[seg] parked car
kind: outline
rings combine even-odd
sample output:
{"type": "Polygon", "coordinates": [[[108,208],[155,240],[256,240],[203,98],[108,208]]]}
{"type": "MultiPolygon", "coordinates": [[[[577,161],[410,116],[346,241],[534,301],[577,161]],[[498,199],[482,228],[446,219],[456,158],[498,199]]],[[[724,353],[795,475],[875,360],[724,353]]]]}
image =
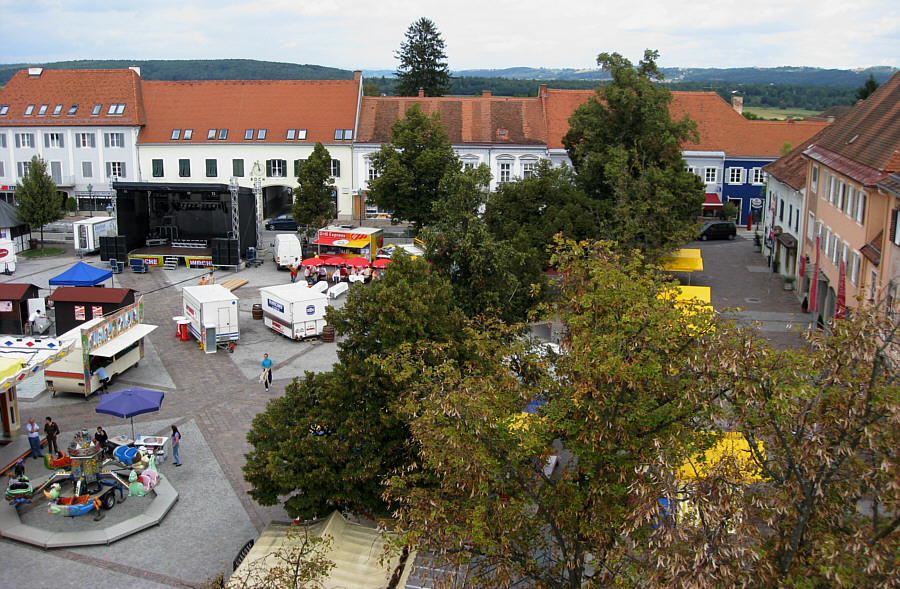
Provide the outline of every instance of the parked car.
{"type": "Polygon", "coordinates": [[[286,213],[273,218],[267,222],[264,227],[268,230],[285,230],[296,231],[298,230],[298,226],[291,213],[286,213]]]}
{"type": "Polygon", "coordinates": [[[708,223],[701,229],[700,236],[700,240],[717,239],[726,239],[733,240],[736,235],[736,227],[734,222],[718,221],[708,223]]]}

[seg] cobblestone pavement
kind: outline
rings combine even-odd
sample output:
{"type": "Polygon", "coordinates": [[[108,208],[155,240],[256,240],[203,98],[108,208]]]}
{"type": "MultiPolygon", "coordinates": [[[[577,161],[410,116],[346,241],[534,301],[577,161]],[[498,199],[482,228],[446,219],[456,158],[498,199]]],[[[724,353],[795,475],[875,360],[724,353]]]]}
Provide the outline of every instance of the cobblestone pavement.
{"type": "MultiPolygon", "coordinates": [[[[273,519],[287,519],[282,507],[261,507],[247,493],[249,486],[242,478],[243,455],[250,450],[245,438],[253,416],[263,410],[268,401],[305,370],[326,372],[336,360],[336,343],[292,342],[264,328],[261,321],[251,319],[251,306],[260,300],[259,287],[288,282],[288,273],[276,271],[270,259],[259,268],[216,272],[220,281],[230,277],[247,278],[250,282],[234,292],[240,299],[241,337],[234,353],[204,354],[195,343],[177,341],[172,316],[181,315],[181,287],[197,283],[204,272],[182,268],[168,272],[156,268],[145,274],[124,273],[113,277],[115,286],[134,288],[145,300],[145,322],[160,326],[149,337],[146,356],[139,366],[123,374],[113,389],[137,386],[162,389],[167,394],[160,412],[137,417],[135,427],[141,434],[166,434],[173,423],[186,433],[182,456],[186,468],[176,470],[170,460],[160,468],[182,495],[161,525],[109,546],[47,551],[0,539],[0,567],[7,578],[26,580],[30,587],[79,587],[97,583],[117,587],[197,587],[217,573],[230,574],[231,562],[241,546],[273,519]],[[263,353],[269,353],[275,362],[273,391],[267,394],[256,379],[263,353]]],[[[777,346],[795,346],[801,341],[791,327],[808,321],[794,292],[785,292],[779,279],[768,275],[765,258],[753,247],[752,232],[741,231],[736,240],[690,244],[702,250],[705,271],[678,277],[691,284],[711,287],[713,304],[718,310],[740,306],[736,318],[761,322],[759,328],[777,346]]],[[[84,399],[70,394],[53,398],[32,382],[22,388],[21,417],[52,415],[62,428],[61,440],[66,440],[73,430],[103,424],[111,435],[131,432],[126,422],[96,414],[97,395],[84,399]]],[[[47,290],[49,278],[62,272],[78,260],[70,249],[60,256],[36,261],[21,258],[16,275],[0,278],[4,282],[31,282],[47,290]]],[[[87,256],[83,261],[102,267],[98,258],[87,256]]]]}

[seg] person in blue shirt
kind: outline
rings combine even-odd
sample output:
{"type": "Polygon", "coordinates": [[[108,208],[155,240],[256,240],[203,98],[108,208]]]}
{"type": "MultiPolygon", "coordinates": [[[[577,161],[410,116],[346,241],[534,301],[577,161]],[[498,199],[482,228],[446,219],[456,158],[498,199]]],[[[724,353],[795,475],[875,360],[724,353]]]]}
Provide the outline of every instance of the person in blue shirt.
{"type": "Polygon", "coordinates": [[[268,354],[264,354],[264,358],[261,364],[263,371],[260,377],[264,384],[266,392],[269,390],[269,386],[272,381],[272,371],[273,361],[269,358],[268,354]]]}
{"type": "Polygon", "coordinates": [[[94,372],[95,376],[96,374],[100,380],[101,386],[101,394],[109,392],[108,387],[109,377],[105,370],[104,366],[99,366],[94,372]]]}

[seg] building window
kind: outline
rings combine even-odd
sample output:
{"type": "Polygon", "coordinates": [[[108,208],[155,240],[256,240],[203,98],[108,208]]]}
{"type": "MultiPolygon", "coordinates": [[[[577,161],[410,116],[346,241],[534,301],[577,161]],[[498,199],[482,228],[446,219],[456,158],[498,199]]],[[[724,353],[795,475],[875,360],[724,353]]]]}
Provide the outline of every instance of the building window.
{"type": "Polygon", "coordinates": [[[837,199],[835,205],[838,209],[843,211],[845,206],[846,184],[842,179],[839,183],[839,186],[837,194],[837,199]]]}
{"type": "Polygon", "coordinates": [[[815,215],[816,213],[810,212],[808,216],[807,237],[810,241],[814,239],[815,215]]]}
{"type": "Polygon", "coordinates": [[[745,180],[745,175],[746,169],[737,167],[727,168],[727,184],[743,184],[745,180]]]}
{"type": "Polygon", "coordinates": [[[246,129],[245,131],[244,140],[252,140],[253,138],[253,134],[254,130],[252,129],[246,129]]]}
{"type": "Polygon", "coordinates": [[[334,138],[336,141],[345,140],[352,140],[353,136],[353,129],[336,129],[334,134],[334,138]]]}
{"type": "Polygon", "coordinates": [[[206,177],[217,177],[217,159],[206,159],[206,177]]]}
{"type": "Polygon", "coordinates": [[[88,161],[84,161],[82,164],[82,174],[83,178],[93,178],[93,173],[92,162],[88,161]]]}
{"type": "Polygon", "coordinates": [[[0,161],[0,177],[4,177],[6,176],[5,167],[5,163],[6,162],[0,161]]]}
{"type": "Polygon", "coordinates": [[[185,129],[182,138],[185,141],[190,141],[192,138],[193,129],[185,129]]]}
{"type": "Polygon", "coordinates": [[[29,162],[17,162],[17,177],[25,179],[28,175],[29,167],[29,162]]]}
{"type": "Polygon", "coordinates": [[[92,116],[98,116],[102,108],[102,104],[95,104],[92,110],[91,115],[92,116]]]}
{"type": "Polygon", "coordinates": [[[104,133],[104,142],[106,147],[124,147],[124,133],[104,133]]]}
{"type": "Polygon", "coordinates": [[[845,202],[845,213],[852,218],[855,212],[854,206],[855,188],[851,185],[847,185],[846,197],[845,202]]]}
{"type": "Polygon", "coordinates": [[[179,159],[179,177],[191,177],[190,163],[190,159],[179,159]]]}
{"type": "Polygon", "coordinates": [[[67,112],[67,116],[74,116],[77,112],[78,106],[77,104],[72,104],[67,112]]]}
{"type": "Polygon", "coordinates": [[[78,133],[75,137],[75,144],[76,148],[95,148],[96,146],[95,133],[78,133]]]}
{"type": "Polygon", "coordinates": [[[784,204],[785,204],[783,199],[779,199],[779,212],[778,214],[779,222],[783,222],[784,218],[784,204]]]}
{"type": "Polygon", "coordinates": [[[765,173],[762,168],[752,168],[752,184],[757,185],[761,185],[765,183],[765,173]]]}
{"type": "Polygon", "coordinates": [[[505,183],[511,181],[511,175],[512,163],[504,162],[499,164],[499,183],[505,183]]]}
{"type": "Polygon", "coordinates": [[[378,178],[379,176],[377,170],[374,166],[372,162],[368,162],[367,167],[367,181],[370,182],[378,178]]]}
{"type": "Polygon", "coordinates": [[[61,113],[63,106],[62,104],[59,104],[55,106],[53,111],[52,116],[59,116],[61,113]]]}
{"type": "Polygon", "coordinates": [[[27,105],[24,114],[24,116],[31,116],[33,112],[34,108],[34,104],[29,104],[31,105],[27,105]]]}
{"type": "Polygon", "coordinates": [[[0,116],[6,116],[8,113],[9,109],[9,105],[0,105],[0,116]]]}
{"type": "Polygon", "coordinates": [[[341,174],[340,160],[332,159],[330,166],[330,176],[332,177],[339,178],[341,174]]]}
{"type": "Polygon", "coordinates": [[[297,132],[297,140],[302,141],[306,140],[307,134],[307,129],[298,129],[297,132]]]}
{"type": "Polygon", "coordinates": [[[817,193],[818,186],[819,168],[817,165],[812,165],[812,172],[810,185],[812,193],[817,193]]]}
{"type": "Polygon", "coordinates": [[[228,131],[228,129],[220,129],[218,135],[218,140],[222,141],[227,139],[228,131]]]}
{"type": "Polygon", "coordinates": [[[839,253],[841,242],[839,234],[834,234],[832,238],[831,255],[831,260],[834,265],[837,266],[839,258],[839,253]]]}
{"type": "Polygon", "coordinates": [[[718,182],[718,168],[714,167],[705,167],[704,170],[704,180],[706,184],[713,184],[718,182]]]}
{"type": "Polygon", "coordinates": [[[829,180],[828,201],[830,204],[834,204],[836,192],[837,192],[837,179],[835,175],[830,175],[829,180]]]}
{"type": "Polygon", "coordinates": [[[840,254],[839,261],[843,261],[845,264],[845,271],[846,269],[846,265],[848,261],[849,247],[849,243],[845,242],[842,245],[840,254]]]}
{"type": "Polygon", "coordinates": [[[124,112],[125,104],[110,104],[108,110],[107,115],[112,116],[121,116],[124,112]]]}
{"type": "Polygon", "coordinates": [[[856,214],[855,218],[858,224],[863,224],[864,222],[866,211],[866,203],[867,197],[865,193],[861,189],[857,193],[856,214]]]}
{"type": "Polygon", "coordinates": [[[106,167],[106,175],[109,177],[124,178],[126,174],[125,162],[107,162],[106,167]]]}
{"type": "Polygon", "coordinates": [[[306,160],[298,159],[293,161],[293,171],[294,177],[299,177],[300,173],[300,163],[306,160]]]}
{"type": "Polygon", "coordinates": [[[233,176],[238,177],[244,177],[244,159],[233,159],[232,163],[233,165],[233,176]]]}
{"type": "Polygon", "coordinates": [[[179,140],[181,135],[181,129],[173,129],[170,140],[175,141],[179,140]]]}
{"type": "Polygon", "coordinates": [[[15,148],[35,148],[35,139],[34,134],[28,133],[15,133],[15,148]]]}
{"type": "Polygon", "coordinates": [[[0,148],[6,149],[7,145],[7,138],[5,133],[0,132],[0,148]]]}
{"type": "Polygon", "coordinates": [[[848,274],[851,282],[855,285],[859,286],[860,264],[860,256],[858,252],[854,251],[851,255],[848,274]]]}
{"type": "Polygon", "coordinates": [[[45,115],[48,108],[48,104],[44,104],[39,107],[39,109],[37,115],[39,116],[43,116],[45,115]]]}
{"type": "Polygon", "coordinates": [[[51,180],[54,184],[58,185],[62,183],[62,162],[56,161],[51,161],[49,167],[51,180]]]}
{"type": "Polygon", "coordinates": [[[286,160],[280,160],[275,159],[266,161],[266,172],[268,177],[286,177],[286,160]]]}
{"type": "Polygon", "coordinates": [[[207,140],[215,140],[217,131],[217,129],[209,129],[208,131],[207,140]]]}
{"type": "Polygon", "coordinates": [[[164,167],[162,159],[152,159],[152,176],[158,178],[164,176],[164,167]]]}
{"type": "Polygon", "coordinates": [[[827,228],[825,232],[824,245],[820,243],[823,250],[825,257],[830,259],[831,248],[832,238],[832,233],[830,228],[827,228]]]}
{"type": "Polygon", "coordinates": [[[257,134],[257,140],[265,140],[267,135],[267,130],[265,129],[258,129],[257,134]]]}
{"type": "Polygon", "coordinates": [[[523,163],[522,167],[523,173],[523,179],[529,179],[533,177],[534,173],[535,164],[531,163],[523,163]]]}
{"type": "Polygon", "coordinates": [[[61,133],[44,133],[44,140],[45,148],[60,148],[64,147],[63,134],[61,133]]]}
{"type": "Polygon", "coordinates": [[[289,129],[287,130],[286,139],[287,141],[291,141],[295,140],[296,134],[296,129],[289,129]]]}

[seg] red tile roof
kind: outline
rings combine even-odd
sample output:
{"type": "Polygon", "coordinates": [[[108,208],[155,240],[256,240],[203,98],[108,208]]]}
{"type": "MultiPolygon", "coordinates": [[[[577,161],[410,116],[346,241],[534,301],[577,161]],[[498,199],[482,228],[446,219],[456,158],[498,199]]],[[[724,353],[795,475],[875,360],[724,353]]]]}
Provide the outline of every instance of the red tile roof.
{"type": "MultiPolygon", "coordinates": [[[[0,116],[0,126],[38,125],[42,126],[69,125],[143,125],[146,120],[141,95],[141,77],[132,69],[100,70],[58,70],[42,69],[39,75],[29,75],[29,70],[19,70],[0,92],[0,105],[9,105],[8,115],[0,116]],[[109,104],[125,104],[122,115],[108,115],[109,104]],[[96,103],[102,105],[98,116],[90,116],[96,103]],[[41,105],[48,105],[45,116],[37,116],[41,105]],[[51,116],[56,105],[63,105],[59,116],[51,116]],[[72,105],[78,105],[76,114],[70,117],[67,113],[72,105]],[[33,115],[28,116],[23,115],[29,105],[34,105],[33,115]]],[[[31,68],[36,71],[41,68],[31,68]]]]}
{"type": "Polygon", "coordinates": [[[453,145],[484,145],[497,144],[520,145],[544,145],[546,141],[546,132],[539,98],[501,97],[475,97],[447,96],[443,97],[364,97],[362,102],[358,143],[385,143],[390,141],[392,123],[405,117],[406,111],[414,104],[418,103],[426,116],[438,111],[453,145]]]}
{"type": "Polygon", "coordinates": [[[776,179],[788,185],[795,190],[800,191],[806,186],[807,159],[803,157],[804,151],[819,138],[826,130],[819,131],[819,132],[807,142],[802,142],[789,153],[773,162],[763,166],[763,170],[776,179]]]}
{"type": "Polygon", "coordinates": [[[28,283],[4,283],[0,285],[0,300],[10,301],[11,300],[20,300],[31,290],[40,288],[38,286],[28,283]]]}
{"type": "Polygon", "coordinates": [[[99,303],[121,303],[134,289],[126,288],[87,287],[59,286],[47,299],[57,302],[76,302],[99,303]]]}
{"type": "Polygon", "coordinates": [[[900,171],[900,73],[896,73],[865,100],[856,104],[849,112],[831,126],[828,131],[816,142],[817,146],[848,161],[852,161],[867,168],[885,173],[900,171]]]}
{"type": "MultiPolygon", "coordinates": [[[[673,92],[673,99],[670,105],[670,113],[673,119],[680,119],[686,114],[697,123],[699,141],[685,143],[681,148],[686,151],[720,151],[729,156],[772,158],[779,155],[785,143],[798,146],[829,124],[825,122],[749,121],[739,114],[715,92],[673,92]]],[[[545,109],[547,114],[548,146],[552,149],[563,149],[562,138],[569,129],[568,120],[575,108],[595,96],[597,92],[590,90],[558,90],[548,89],[545,109]]]]}
{"type": "Polygon", "coordinates": [[[142,129],[138,144],[171,143],[291,143],[312,144],[316,142],[335,143],[335,129],[354,129],[361,82],[354,80],[302,81],[281,80],[277,81],[145,81],[143,85],[144,100],[149,123],[142,129]],[[171,141],[173,129],[193,129],[191,141],[171,141]],[[287,129],[307,129],[305,141],[286,141],[287,129]],[[227,138],[223,140],[207,141],[209,129],[228,129],[227,138]],[[253,141],[244,141],[245,129],[254,129],[253,141]],[[258,142],[256,132],[259,128],[266,129],[266,138],[258,142]]]}

